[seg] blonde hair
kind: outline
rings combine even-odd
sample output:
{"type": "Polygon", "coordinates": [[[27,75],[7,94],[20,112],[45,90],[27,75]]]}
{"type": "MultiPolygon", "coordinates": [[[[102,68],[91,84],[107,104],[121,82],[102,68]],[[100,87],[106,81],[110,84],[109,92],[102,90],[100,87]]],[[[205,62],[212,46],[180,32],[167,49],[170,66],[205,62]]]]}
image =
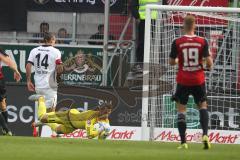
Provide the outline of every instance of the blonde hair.
{"type": "Polygon", "coordinates": [[[184,19],[184,31],[187,32],[193,30],[195,26],[195,17],[192,15],[187,15],[184,19]]]}

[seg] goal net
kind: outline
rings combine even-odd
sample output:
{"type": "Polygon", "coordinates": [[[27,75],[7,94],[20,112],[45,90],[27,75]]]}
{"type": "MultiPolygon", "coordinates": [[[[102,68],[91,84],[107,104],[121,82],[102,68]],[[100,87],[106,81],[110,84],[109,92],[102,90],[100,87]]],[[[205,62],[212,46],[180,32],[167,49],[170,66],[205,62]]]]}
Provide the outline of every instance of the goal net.
{"type": "MultiPolygon", "coordinates": [[[[218,130],[219,132],[224,131],[235,131],[240,130],[240,63],[240,28],[239,9],[233,8],[204,7],[180,6],[171,6],[149,5],[146,11],[145,40],[144,66],[142,112],[142,139],[159,140],[165,140],[162,131],[164,129],[165,137],[169,136],[165,133],[177,133],[176,116],[177,114],[175,102],[171,102],[171,97],[174,92],[176,85],[175,77],[177,70],[177,66],[173,67],[168,64],[168,60],[171,48],[171,44],[174,39],[184,35],[182,27],[183,17],[189,14],[194,15],[196,19],[196,35],[204,37],[207,39],[212,56],[214,60],[214,69],[211,71],[206,71],[206,82],[208,99],[209,123],[210,134],[215,135],[210,131],[218,130]],[[157,18],[154,19],[152,15],[157,13],[157,18]]],[[[198,110],[194,103],[193,99],[190,95],[187,107],[187,125],[188,129],[196,129],[200,134],[201,130],[197,130],[201,128],[199,121],[199,115],[198,110]]]]}

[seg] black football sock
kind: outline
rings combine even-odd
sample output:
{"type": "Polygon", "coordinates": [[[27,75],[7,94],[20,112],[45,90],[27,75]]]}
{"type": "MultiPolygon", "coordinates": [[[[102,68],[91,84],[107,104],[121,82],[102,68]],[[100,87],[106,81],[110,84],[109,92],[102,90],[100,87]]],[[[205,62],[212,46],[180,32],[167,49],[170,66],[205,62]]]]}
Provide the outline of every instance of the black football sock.
{"type": "Polygon", "coordinates": [[[9,132],[10,131],[4,117],[1,112],[0,115],[0,125],[2,126],[3,130],[6,130],[4,131],[9,132]]]}
{"type": "Polygon", "coordinates": [[[7,124],[8,122],[8,111],[6,110],[7,111],[3,111],[2,114],[4,117],[7,124]]]}
{"type": "Polygon", "coordinates": [[[207,109],[201,109],[199,110],[200,116],[200,123],[202,127],[203,133],[203,135],[208,135],[208,127],[209,117],[207,109]]]}
{"type": "Polygon", "coordinates": [[[181,144],[186,143],[186,118],[185,113],[180,113],[179,111],[178,116],[178,120],[177,125],[178,123],[178,129],[181,140],[181,144]]]}

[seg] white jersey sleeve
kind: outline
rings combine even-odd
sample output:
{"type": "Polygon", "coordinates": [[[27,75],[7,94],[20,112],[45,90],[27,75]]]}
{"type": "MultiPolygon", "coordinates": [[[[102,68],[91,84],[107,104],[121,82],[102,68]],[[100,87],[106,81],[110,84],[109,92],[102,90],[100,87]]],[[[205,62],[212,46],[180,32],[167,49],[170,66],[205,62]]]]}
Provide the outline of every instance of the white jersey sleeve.
{"type": "Polygon", "coordinates": [[[55,60],[56,65],[61,64],[62,63],[61,58],[61,53],[57,48],[56,50],[56,54],[57,58],[56,56],[56,62],[55,60]]]}
{"type": "Polygon", "coordinates": [[[32,49],[29,55],[27,62],[32,63],[30,64],[34,65],[34,59],[35,55],[34,57],[35,53],[35,49],[36,48],[32,49]]]}

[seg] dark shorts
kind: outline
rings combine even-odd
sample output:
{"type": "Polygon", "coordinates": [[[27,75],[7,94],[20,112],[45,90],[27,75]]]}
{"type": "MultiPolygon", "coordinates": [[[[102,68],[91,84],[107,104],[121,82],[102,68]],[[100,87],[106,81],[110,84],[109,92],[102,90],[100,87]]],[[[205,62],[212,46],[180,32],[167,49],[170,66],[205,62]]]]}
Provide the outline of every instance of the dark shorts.
{"type": "Polygon", "coordinates": [[[6,98],[6,93],[5,80],[4,79],[0,79],[0,101],[1,103],[3,99],[6,98]]]}
{"type": "Polygon", "coordinates": [[[178,102],[183,105],[186,105],[188,101],[189,95],[192,95],[196,104],[198,104],[207,100],[206,91],[205,82],[204,84],[195,86],[186,86],[179,84],[177,84],[176,91],[172,98],[177,102],[178,102]]]}

